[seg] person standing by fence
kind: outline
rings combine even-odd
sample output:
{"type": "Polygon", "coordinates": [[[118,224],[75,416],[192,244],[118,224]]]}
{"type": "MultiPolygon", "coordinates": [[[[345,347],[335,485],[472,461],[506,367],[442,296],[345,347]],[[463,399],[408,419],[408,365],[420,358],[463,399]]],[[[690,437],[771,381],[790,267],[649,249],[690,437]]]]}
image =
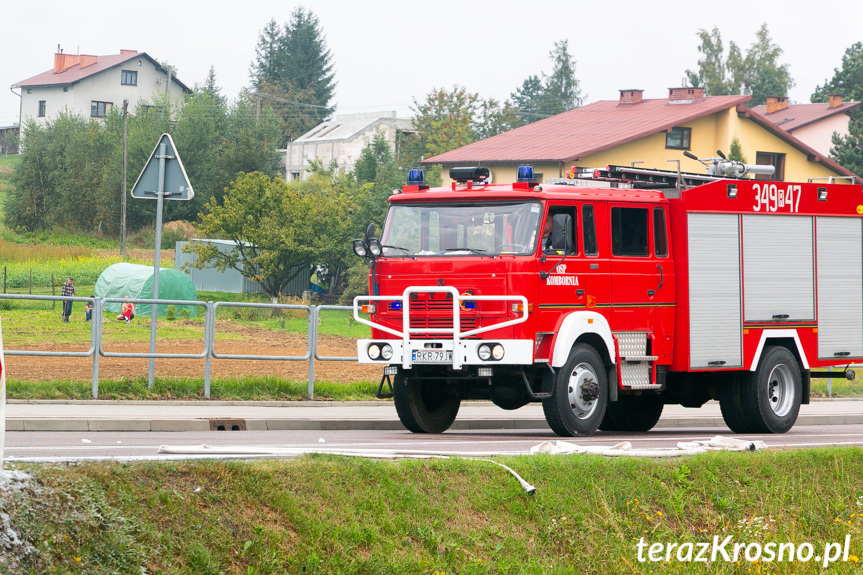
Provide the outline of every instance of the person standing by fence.
{"type": "MultiPolygon", "coordinates": [[[[61,291],[61,296],[66,297],[75,297],[75,288],[73,284],[73,278],[69,277],[67,281],[62,284],[61,291]]],[[[71,300],[63,300],[63,317],[62,321],[65,323],[69,323],[69,318],[71,314],[73,301],[71,300]]]]}

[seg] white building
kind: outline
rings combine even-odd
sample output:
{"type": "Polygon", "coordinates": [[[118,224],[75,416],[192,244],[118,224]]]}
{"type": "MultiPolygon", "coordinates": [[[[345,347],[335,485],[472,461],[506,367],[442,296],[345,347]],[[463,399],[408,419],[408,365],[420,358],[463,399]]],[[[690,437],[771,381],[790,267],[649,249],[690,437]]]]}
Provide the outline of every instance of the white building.
{"type": "Polygon", "coordinates": [[[332,119],[317,126],[288,145],[284,153],[285,179],[289,181],[305,178],[309,164],[312,160],[319,160],[326,168],[334,161],[342,172],[353,170],[362,150],[371,142],[376,132],[381,132],[394,149],[397,132],[413,132],[411,119],[396,118],[396,111],[368,113],[337,115],[332,119]]]}
{"type": "Polygon", "coordinates": [[[860,106],[862,102],[845,102],[842,95],[831,94],[827,103],[789,104],[787,97],[767,97],[765,105],[754,106],[753,110],[763,115],[775,125],[790,133],[825,156],[829,156],[832,145],[832,135],[846,136],[849,130],[850,112],[860,106]]]}
{"type": "Polygon", "coordinates": [[[12,85],[12,89],[20,88],[20,125],[30,118],[45,123],[54,120],[64,110],[76,115],[93,118],[102,118],[114,106],[122,107],[124,99],[129,101],[129,112],[134,113],[140,104],[153,101],[156,96],[167,95],[179,105],[190,89],[146,53],[122,49],[120,54],[101,56],[77,54],[66,54],[61,51],[54,55],[54,68],[12,85]]]}

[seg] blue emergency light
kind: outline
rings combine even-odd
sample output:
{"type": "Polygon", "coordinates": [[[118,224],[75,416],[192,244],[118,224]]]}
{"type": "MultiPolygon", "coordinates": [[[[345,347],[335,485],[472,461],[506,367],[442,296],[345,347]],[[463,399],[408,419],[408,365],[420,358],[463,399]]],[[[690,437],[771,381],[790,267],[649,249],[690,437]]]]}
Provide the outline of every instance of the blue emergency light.
{"type": "Polygon", "coordinates": [[[408,171],[407,180],[407,185],[424,185],[424,169],[414,168],[408,171]]]}
{"type": "Polygon", "coordinates": [[[403,306],[401,301],[391,301],[389,305],[390,309],[396,311],[401,310],[403,306]]]}
{"type": "Polygon", "coordinates": [[[520,165],[517,169],[517,175],[516,182],[533,182],[534,178],[533,165],[520,165]]]}

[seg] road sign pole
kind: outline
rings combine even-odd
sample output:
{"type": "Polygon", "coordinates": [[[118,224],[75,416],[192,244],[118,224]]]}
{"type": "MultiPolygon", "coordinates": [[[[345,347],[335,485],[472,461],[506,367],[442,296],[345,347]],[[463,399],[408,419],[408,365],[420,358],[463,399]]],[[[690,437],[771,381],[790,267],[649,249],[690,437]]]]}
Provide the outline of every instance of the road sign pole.
{"type": "MultiPolygon", "coordinates": [[[[155,235],[153,288],[152,299],[159,299],[158,286],[160,263],[160,250],[163,207],[164,203],[165,163],[167,156],[166,144],[162,142],[159,147],[159,172],[156,196],[157,200],[155,235]]],[[[151,304],[151,313],[150,353],[155,353],[158,310],[158,304],[151,304]]],[[[148,380],[148,388],[152,388],[154,384],[155,358],[151,357],[149,361],[148,380]]]]}
{"type": "MultiPolygon", "coordinates": [[[[153,300],[159,299],[158,286],[160,263],[160,251],[164,200],[191,200],[195,195],[187,176],[178,152],[170,135],[166,133],[161,136],[144,168],[141,172],[130,193],[133,198],[149,199],[156,198],[157,202],[155,234],[154,267],[152,295],[153,300]]],[[[151,304],[151,324],[150,353],[155,355],[158,311],[158,304],[151,304]]],[[[148,387],[154,387],[155,358],[151,357],[149,362],[148,387]]]]}

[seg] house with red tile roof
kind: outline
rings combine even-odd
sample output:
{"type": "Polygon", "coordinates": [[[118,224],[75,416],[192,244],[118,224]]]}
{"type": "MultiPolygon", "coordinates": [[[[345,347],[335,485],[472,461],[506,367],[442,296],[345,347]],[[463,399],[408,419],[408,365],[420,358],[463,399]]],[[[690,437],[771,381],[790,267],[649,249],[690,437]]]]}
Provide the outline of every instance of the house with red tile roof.
{"type": "Polygon", "coordinates": [[[753,107],[756,112],[762,115],[774,124],[803,141],[822,154],[829,155],[832,144],[832,136],[835,132],[841,136],[847,135],[851,111],[861,106],[861,102],[845,102],[842,95],[832,94],[826,103],[789,104],[787,97],[768,97],[766,104],[753,107]]]}
{"type": "Polygon", "coordinates": [[[124,100],[128,100],[130,113],[134,113],[140,105],[152,101],[158,96],[167,96],[181,105],[185,93],[192,91],[147,53],[123,49],[119,54],[100,56],[80,54],[64,54],[61,49],[54,56],[54,68],[13,84],[12,89],[20,89],[21,102],[20,113],[21,126],[30,118],[42,123],[54,120],[63,110],[87,118],[101,119],[114,106],[122,106],[124,100]]]}
{"type": "Polygon", "coordinates": [[[759,178],[805,182],[808,178],[851,178],[854,174],[746,106],[751,96],[705,96],[702,87],[670,88],[668,98],[645,99],[642,90],[620,90],[620,100],[598,101],[423,160],[424,165],[443,165],[445,176],[449,167],[475,165],[490,167],[493,181],[515,181],[515,172],[519,164],[532,164],[543,179],[564,177],[571,167],[597,168],[609,165],[637,165],[644,168],[675,170],[678,165],[682,171],[704,173],[704,165],[683,156],[686,150],[701,158],[712,158],[718,149],[727,154],[734,139],[739,142],[745,161],[751,164],[773,164],[776,168],[775,176],[759,178]]]}

